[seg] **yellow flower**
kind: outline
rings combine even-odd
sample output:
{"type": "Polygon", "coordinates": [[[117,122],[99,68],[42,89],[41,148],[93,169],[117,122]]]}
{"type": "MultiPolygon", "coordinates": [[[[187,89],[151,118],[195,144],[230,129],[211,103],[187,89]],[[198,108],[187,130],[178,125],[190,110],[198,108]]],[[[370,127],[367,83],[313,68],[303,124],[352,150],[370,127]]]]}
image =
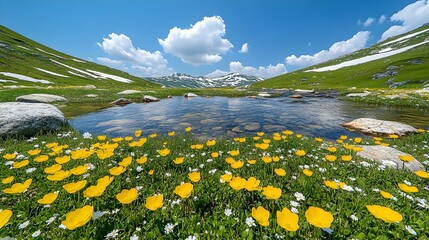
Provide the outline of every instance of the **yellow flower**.
{"type": "Polygon", "coordinates": [[[204,146],[203,144],[197,144],[193,145],[195,147],[192,148],[192,146],[191,147],[192,149],[197,149],[198,150],[202,149],[204,146]]]}
{"type": "Polygon", "coordinates": [[[40,162],[38,163],[43,162],[44,162],[48,160],[49,158],[49,156],[45,155],[41,155],[37,157],[33,160],[36,162],[40,162]]]}
{"type": "Polygon", "coordinates": [[[269,211],[267,211],[264,207],[260,206],[257,208],[252,207],[252,216],[260,225],[265,227],[269,225],[269,219],[270,215],[269,211]]]}
{"type": "Polygon", "coordinates": [[[0,213],[0,229],[7,223],[8,223],[9,220],[13,214],[14,213],[10,210],[1,210],[0,213]]]}
{"type": "Polygon", "coordinates": [[[109,169],[109,173],[112,175],[117,176],[121,174],[126,171],[126,168],[122,166],[116,166],[118,167],[113,167],[109,169]]]}
{"type": "Polygon", "coordinates": [[[72,172],[68,171],[61,170],[56,172],[52,175],[48,175],[47,178],[48,180],[53,181],[59,181],[63,180],[71,175],[71,173],[72,172]]]}
{"type": "Polygon", "coordinates": [[[239,155],[240,151],[238,150],[232,150],[231,149],[230,154],[232,157],[239,155]]]}
{"type": "Polygon", "coordinates": [[[40,204],[46,205],[50,205],[57,199],[58,195],[59,192],[57,191],[58,192],[49,193],[44,195],[43,198],[42,198],[36,201],[40,204]]]}
{"type": "Polygon", "coordinates": [[[277,168],[273,170],[275,171],[274,172],[279,176],[281,176],[281,177],[286,175],[286,171],[282,168],[277,168]]]}
{"type": "Polygon", "coordinates": [[[237,191],[242,189],[246,186],[247,182],[247,180],[243,178],[239,177],[233,177],[229,182],[230,187],[237,191]]]}
{"type": "Polygon", "coordinates": [[[155,133],[151,134],[149,136],[150,138],[154,138],[158,135],[155,133]]]}
{"type": "Polygon", "coordinates": [[[400,137],[399,136],[395,134],[390,134],[388,137],[392,139],[396,139],[400,137]]]}
{"type": "Polygon", "coordinates": [[[262,137],[264,134],[264,132],[257,132],[257,136],[262,137]]]}
{"type": "Polygon", "coordinates": [[[388,147],[390,144],[386,143],[382,143],[379,145],[388,147]]]}
{"type": "Polygon", "coordinates": [[[167,147],[166,149],[158,150],[158,152],[160,155],[160,156],[164,157],[168,155],[170,152],[170,151],[167,147]]]}
{"type": "Polygon", "coordinates": [[[214,146],[216,144],[216,140],[208,140],[206,143],[207,146],[214,146]]]}
{"type": "Polygon", "coordinates": [[[261,138],[258,136],[254,136],[253,139],[255,141],[259,140],[261,138]]]}
{"type": "Polygon", "coordinates": [[[105,150],[98,150],[96,151],[97,157],[101,160],[103,160],[111,157],[114,156],[114,149],[107,149],[105,150]]]}
{"type": "Polygon", "coordinates": [[[97,180],[97,185],[101,186],[105,186],[106,187],[110,185],[110,184],[114,179],[114,177],[112,176],[104,176],[104,177],[97,180]]]}
{"type": "Polygon", "coordinates": [[[264,187],[263,190],[262,194],[266,196],[267,199],[275,200],[279,198],[281,196],[282,192],[281,188],[277,188],[272,186],[266,186],[268,187],[264,187]]]}
{"type": "Polygon", "coordinates": [[[382,220],[387,223],[397,223],[403,220],[402,215],[388,207],[386,207],[378,205],[366,205],[366,207],[371,214],[375,217],[382,220]]]}
{"type": "Polygon", "coordinates": [[[143,164],[147,162],[147,156],[143,156],[138,159],[136,159],[136,162],[139,164],[143,164]]]}
{"type": "Polygon", "coordinates": [[[86,173],[88,169],[88,164],[83,164],[85,165],[81,165],[74,168],[70,169],[70,172],[74,175],[80,175],[86,173]]]}
{"type": "Polygon", "coordinates": [[[419,191],[417,187],[413,186],[409,186],[405,184],[402,183],[398,183],[398,187],[403,191],[409,193],[414,193],[419,191]]]}
{"type": "Polygon", "coordinates": [[[42,151],[39,149],[33,149],[35,150],[30,150],[26,152],[31,156],[37,155],[42,151]]]}
{"type": "Polygon", "coordinates": [[[320,208],[311,206],[306,212],[305,214],[307,222],[316,227],[321,228],[329,228],[334,219],[331,213],[328,212],[320,208]]]}
{"type": "Polygon", "coordinates": [[[30,186],[32,182],[32,179],[28,179],[23,183],[16,183],[14,184],[9,188],[3,190],[4,193],[11,194],[21,193],[27,190],[30,186]]]}
{"type": "Polygon", "coordinates": [[[256,160],[247,160],[247,163],[251,165],[255,164],[256,162],[256,160]]]}
{"type": "Polygon", "coordinates": [[[303,150],[298,150],[294,153],[298,156],[300,156],[300,157],[305,155],[307,153],[303,150]]]}
{"type": "Polygon", "coordinates": [[[148,175],[153,175],[154,173],[154,169],[151,169],[148,173],[148,175]]]}
{"type": "Polygon", "coordinates": [[[244,162],[242,161],[237,161],[233,163],[232,162],[231,167],[234,169],[238,169],[244,166],[244,162]]]}
{"type": "Polygon", "coordinates": [[[86,189],[85,190],[83,193],[84,197],[87,198],[98,197],[102,195],[106,189],[106,186],[101,184],[96,184],[98,185],[91,186],[86,189]]]}
{"type": "Polygon", "coordinates": [[[352,140],[356,143],[360,143],[362,140],[362,138],[358,137],[357,137],[352,140]]]}
{"type": "Polygon", "coordinates": [[[232,164],[236,162],[235,161],[233,158],[229,157],[228,156],[225,160],[228,164],[232,164]]]}
{"type": "Polygon", "coordinates": [[[419,170],[413,173],[417,174],[416,175],[422,178],[429,178],[429,173],[422,170],[419,170]]]}
{"type": "Polygon", "coordinates": [[[58,164],[55,164],[51,166],[44,169],[44,172],[47,174],[53,174],[59,171],[60,169],[61,171],[62,165],[58,164]]]}
{"type": "Polygon", "coordinates": [[[211,155],[212,158],[217,158],[219,155],[219,153],[217,152],[212,152],[211,155]]]}
{"type": "Polygon", "coordinates": [[[69,162],[71,158],[70,156],[65,156],[61,157],[56,157],[55,160],[58,164],[63,164],[69,162]]]}
{"type": "Polygon", "coordinates": [[[255,147],[259,148],[263,150],[266,150],[270,145],[267,143],[260,143],[262,144],[257,143],[256,145],[255,143],[255,147]]]}
{"type": "Polygon", "coordinates": [[[184,157],[179,157],[174,160],[172,161],[177,165],[179,165],[183,163],[184,161],[184,157]]]}
{"type": "Polygon", "coordinates": [[[273,135],[273,140],[278,141],[282,140],[281,139],[281,136],[275,135],[274,137],[273,135]]]}
{"type": "Polygon", "coordinates": [[[382,141],[383,139],[384,138],[378,137],[373,137],[374,141],[382,141]]]}
{"type": "Polygon", "coordinates": [[[334,147],[329,147],[326,149],[330,152],[336,152],[337,149],[334,147]]]}
{"type": "Polygon", "coordinates": [[[175,134],[175,132],[173,130],[172,132],[168,132],[168,136],[174,136],[175,134]]]}
{"type": "Polygon", "coordinates": [[[182,199],[187,198],[190,196],[193,190],[193,185],[190,183],[185,183],[180,185],[175,188],[174,193],[180,196],[182,199]]]}
{"type": "Polygon", "coordinates": [[[135,200],[136,200],[138,196],[138,192],[136,188],[132,188],[128,190],[127,189],[123,189],[120,193],[116,195],[116,198],[120,203],[125,204],[129,204],[135,200]]]}
{"type": "Polygon", "coordinates": [[[118,138],[113,138],[112,141],[116,143],[121,142],[125,139],[121,137],[116,137],[118,138]]]}
{"type": "Polygon", "coordinates": [[[324,181],[325,186],[326,186],[333,189],[339,189],[339,185],[334,181],[324,181]]]}
{"type": "Polygon", "coordinates": [[[12,166],[14,167],[12,168],[18,169],[28,165],[29,164],[29,160],[25,160],[18,162],[14,162],[12,166]]]}
{"type": "Polygon", "coordinates": [[[186,132],[190,132],[192,129],[192,127],[186,127],[185,130],[186,132]]]}
{"type": "Polygon", "coordinates": [[[106,135],[99,135],[101,136],[97,136],[98,140],[100,141],[104,141],[106,139],[106,135]]]}
{"type": "Polygon", "coordinates": [[[296,134],[296,138],[302,138],[302,134],[296,134]]]}
{"type": "Polygon", "coordinates": [[[11,160],[16,158],[14,157],[18,156],[15,154],[7,154],[3,155],[3,159],[4,158],[7,160],[11,160]]]}
{"type": "Polygon", "coordinates": [[[74,193],[82,189],[87,184],[87,180],[80,180],[82,181],[74,182],[67,184],[63,185],[63,188],[69,193],[74,193]]]}
{"type": "Polygon", "coordinates": [[[189,173],[188,176],[191,181],[196,183],[200,181],[201,177],[201,176],[200,172],[191,172],[193,173],[189,173]]]}
{"type": "Polygon", "coordinates": [[[269,144],[271,141],[270,139],[263,139],[263,143],[269,144]]]}
{"type": "Polygon", "coordinates": [[[288,135],[292,135],[295,133],[293,131],[289,130],[285,130],[281,132],[283,133],[281,134],[288,135]]]}
{"type": "Polygon", "coordinates": [[[246,181],[244,188],[246,188],[246,190],[251,191],[259,191],[263,188],[260,186],[259,187],[260,181],[260,180],[255,179],[257,178],[251,177],[246,181]]]}
{"type": "Polygon", "coordinates": [[[125,167],[129,166],[132,162],[132,157],[130,156],[125,158],[123,160],[117,164],[120,164],[118,165],[125,167]]]}
{"type": "Polygon", "coordinates": [[[327,155],[326,154],[325,159],[330,162],[334,162],[337,158],[336,156],[332,155],[327,155]]]}
{"type": "Polygon", "coordinates": [[[352,150],[356,152],[360,152],[363,151],[363,148],[354,146],[353,145],[352,150]]]}
{"type": "Polygon", "coordinates": [[[12,176],[2,179],[2,184],[7,184],[11,183],[14,179],[14,176],[12,176]]]}
{"type": "Polygon", "coordinates": [[[77,209],[68,213],[67,213],[65,221],[62,221],[62,225],[64,225],[67,229],[72,230],[84,225],[92,218],[94,206],[87,205],[85,206],[77,209]]]}
{"type": "Polygon", "coordinates": [[[141,136],[142,132],[142,130],[136,130],[134,133],[137,138],[141,136]]]}
{"type": "Polygon", "coordinates": [[[272,162],[272,158],[268,156],[262,156],[262,161],[265,163],[271,163],[272,162]]]}
{"type": "Polygon", "coordinates": [[[162,207],[163,205],[163,195],[161,194],[159,195],[152,196],[147,198],[146,201],[145,207],[150,210],[153,211],[154,211],[162,207]]]}
{"type": "Polygon", "coordinates": [[[232,178],[232,175],[230,174],[225,174],[221,176],[221,179],[225,182],[230,182],[232,178]]]}
{"type": "Polygon", "coordinates": [[[348,155],[344,155],[340,158],[344,161],[351,161],[352,160],[352,156],[348,155]]]}
{"type": "Polygon", "coordinates": [[[400,160],[404,161],[405,162],[410,162],[414,160],[414,157],[409,155],[399,155],[400,160]]]}
{"type": "Polygon", "coordinates": [[[52,148],[58,146],[58,143],[56,142],[52,142],[54,143],[49,143],[45,144],[46,147],[51,149],[52,148]]]}
{"type": "Polygon", "coordinates": [[[295,232],[296,231],[299,229],[298,221],[299,219],[298,215],[292,212],[288,209],[287,208],[283,208],[281,212],[279,211],[276,212],[277,220],[277,224],[286,230],[289,231],[295,232]]]}
{"type": "Polygon", "coordinates": [[[307,169],[304,169],[303,172],[306,176],[311,177],[313,174],[313,172],[307,169]]]}
{"type": "Polygon", "coordinates": [[[416,130],[420,133],[424,133],[426,131],[423,129],[418,129],[416,130]]]}
{"type": "Polygon", "coordinates": [[[391,199],[392,197],[393,196],[389,193],[384,191],[380,191],[380,194],[386,199],[391,199]]]}
{"type": "Polygon", "coordinates": [[[321,138],[315,138],[315,141],[319,142],[323,142],[323,139],[321,138]]]}
{"type": "Polygon", "coordinates": [[[129,141],[133,140],[133,136],[126,136],[125,139],[125,141],[129,141]]]}

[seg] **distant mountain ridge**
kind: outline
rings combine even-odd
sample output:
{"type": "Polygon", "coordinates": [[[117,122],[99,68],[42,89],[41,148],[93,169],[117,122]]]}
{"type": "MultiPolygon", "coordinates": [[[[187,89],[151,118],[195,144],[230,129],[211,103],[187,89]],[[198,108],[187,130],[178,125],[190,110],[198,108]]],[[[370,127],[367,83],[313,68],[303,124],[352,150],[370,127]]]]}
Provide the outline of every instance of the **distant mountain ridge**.
{"type": "Polygon", "coordinates": [[[200,76],[196,77],[188,74],[179,73],[175,73],[169,76],[157,77],[145,77],[146,80],[156,83],[160,84],[166,87],[183,88],[209,88],[228,87],[232,87],[247,86],[265,79],[259,77],[248,75],[236,73],[231,73],[223,76],[217,77],[206,77],[200,76]]]}

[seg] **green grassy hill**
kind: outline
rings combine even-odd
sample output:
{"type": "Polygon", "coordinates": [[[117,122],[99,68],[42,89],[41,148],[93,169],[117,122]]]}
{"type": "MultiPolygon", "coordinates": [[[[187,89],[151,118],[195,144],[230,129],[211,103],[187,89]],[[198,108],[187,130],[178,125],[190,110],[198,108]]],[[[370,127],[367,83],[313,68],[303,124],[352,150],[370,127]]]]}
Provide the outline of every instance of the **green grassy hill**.
{"type": "Polygon", "coordinates": [[[363,88],[388,88],[391,83],[386,83],[387,80],[394,78],[393,82],[397,82],[409,81],[409,83],[398,88],[420,88],[429,83],[429,43],[426,43],[401,53],[380,59],[352,66],[341,68],[336,70],[320,72],[308,71],[310,70],[335,65],[347,61],[357,59],[379,53],[380,50],[387,51],[389,47],[393,50],[399,49],[429,40],[429,31],[423,32],[415,36],[409,38],[394,42],[393,41],[408,35],[429,29],[429,24],[426,25],[407,33],[391,38],[365,49],[360,50],[329,61],[282,75],[253,84],[252,87],[257,88],[274,88],[333,89],[344,89],[352,87],[363,88]],[[387,68],[392,66],[397,69],[398,73],[396,75],[374,80],[373,75],[377,73],[381,73],[385,72],[387,68]]]}
{"type": "Polygon", "coordinates": [[[127,73],[91,62],[85,61],[66,54],[62,53],[33,41],[5,27],[0,25],[0,88],[13,85],[17,86],[40,87],[44,87],[51,86],[55,88],[62,87],[93,85],[99,88],[116,89],[159,88],[160,85],[144,80],[138,77],[132,76],[127,73]],[[39,80],[45,80],[40,82],[34,82],[21,80],[15,75],[9,73],[17,74],[39,80]],[[46,85],[46,81],[52,82],[46,85]],[[110,76],[105,77],[108,73],[110,76]]]}

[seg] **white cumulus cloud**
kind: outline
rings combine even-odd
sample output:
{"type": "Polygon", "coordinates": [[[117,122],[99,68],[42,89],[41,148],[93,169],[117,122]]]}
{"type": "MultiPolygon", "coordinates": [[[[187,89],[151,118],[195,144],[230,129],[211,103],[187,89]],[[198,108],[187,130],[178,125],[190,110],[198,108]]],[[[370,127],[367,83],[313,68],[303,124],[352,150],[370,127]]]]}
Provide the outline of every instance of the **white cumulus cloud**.
{"type": "Polygon", "coordinates": [[[405,33],[419,27],[424,24],[429,22],[429,0],[420,0],[415,2],[408,5],[390,17],[390,21],[395,22],[399,22],[399,25],[395,25],[391,27],[383,33],[380,42],[390,37],[405,33]]]}
{"type": "Polygon", "coordinates": [[[280,63],[276,65],[262,66],[257,67],[249,66],[243,66],[241,62],[237,61],[235,62],[230,62],[229,67],[229,71],[223,71],[218,69],[211,73],[206,75],[208,77],[217,77],[225,75],[229,73],[237,73],[250,75],[257,76],[263,78],[269,78],[277,76],[283,74],[287,72],[286,68],[284,64],[280,63]]]}
{"type": "Polygon", "coordinates": [[[385,22],[386,20],[386,15],[381,15],[379,19],[378,18],[378,23],[381,24],[385,22]]]}
{"type": "Polygon", "coordinates": [[[96,44],[112,58],[102,57],[98,57],[97,60],[101,63],[115,67],[121,65],[123,69],[127,69],[131,66],[132,69],[139,70],[138,74],[145,76],[158,76],[165,73],[170,73],[174,71],[168,67],[168,62],[159,51],[152,52],[144,50],[134,46],[130,38],[123,34],[110,33],[108,38],[103,38],[103,42],[96,44]]]}
{"type": "Polygon", "coordinates": [[[221,54],[224,54],[230,50],[233,46],[227,39],[223,38],[226,33],[226,28],[223,19],[219,16],[214,16],[212,17],[206,17],[202,20],[197,22],[189,28],[183,29],[176,27],[170,29],[168,36],[164,39],[158,39],[159,44],[163,47],[164,51],[173,55],[179,58],[184,62],[196,65],[208,64],[218,62],[222,59],[221,54]]]}
{"type": "Polygon", "coordinates": [[[374,23],[375,19],[371,17],[368,17],[365,21],[361,21],[359,18],[358,23],[360,25],[364,25],[362,26],[367,27],[374,23]]]}
{"type": "Polygon", "coordinates": [[[298,57],[294,55],[288,56],[285,60],[288,65],[293,65],[299,67],[305,67],[309,66],[330,60],[338,57],[358,50],[364,48],[370,36],[370,31],[361,31],[356,34],[351,38],[347,40],[334,43],[328,50],[323,50],[312,55],[302,55],[298,57]]]}
{"type": "Polygon", "coordinates": [[[244,43],[239,51],[241,53],[247,53],[248,51],[248,43],[244,43]]]}

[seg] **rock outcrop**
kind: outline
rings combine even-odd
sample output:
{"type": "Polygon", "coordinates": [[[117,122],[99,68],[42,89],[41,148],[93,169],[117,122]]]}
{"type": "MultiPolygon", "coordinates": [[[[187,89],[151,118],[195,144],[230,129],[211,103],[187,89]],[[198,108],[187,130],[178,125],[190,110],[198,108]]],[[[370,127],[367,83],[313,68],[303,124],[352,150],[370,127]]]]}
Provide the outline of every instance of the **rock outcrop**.
{"type": "Polygon", "coordinates": [[[6,102],[4,103],[0,103],[0,138],[9,137],[31,137],[41,132],[47,132],[60,130],[63,127],[69,125],[63,113],[54,106],[49,104],[39,103],[34,103],[6,102]]]}
{"type": "Polygon", "coordinates": [[[57,95],[47,94],[28,94],[30,95],[26,95],[18,96],[16,99],[17,102],[37,103],[47,103],[60,102],[67,101],[67,99],[63,97],[57,95]]]}
{"type": "Polygon", "coordinates": [[[157,102],[161,100],[157,98],[149,95],[146,95],[143,97],[143,101],[146,102],[157,102]]]}
{"type": "Polygon", "coordinates": [[[360,118],[350,122],[341,124],[344,127],[348,129],[366,134],[373,135],[383,135],[396,134],[401,136],[417,132],[417,129],[409,125],[392,121],[386,121],[369,118],[360,118]]]}

